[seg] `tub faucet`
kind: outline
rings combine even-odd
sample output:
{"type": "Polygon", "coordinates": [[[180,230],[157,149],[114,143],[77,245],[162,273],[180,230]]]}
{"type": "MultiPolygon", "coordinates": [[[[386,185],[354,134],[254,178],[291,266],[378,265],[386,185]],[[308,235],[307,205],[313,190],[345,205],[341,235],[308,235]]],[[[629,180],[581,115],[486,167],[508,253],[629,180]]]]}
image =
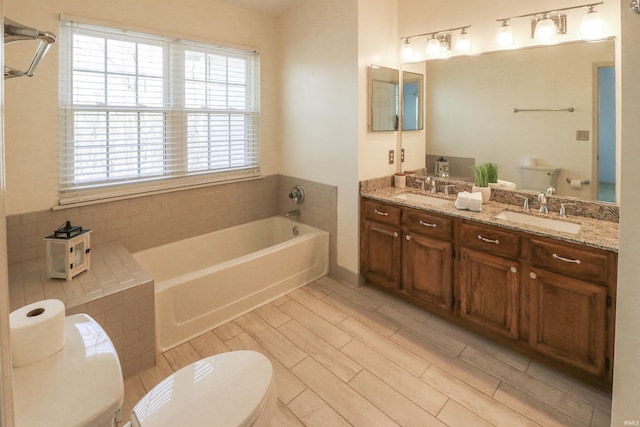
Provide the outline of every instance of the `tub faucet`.
{"type": "Polygon", "coordinates": [[[301,214],[300,209],[296,209],[286,212],[285,213],[285,217],[290,218],[290,219],[293,217],[298,218],[301,214]]]}

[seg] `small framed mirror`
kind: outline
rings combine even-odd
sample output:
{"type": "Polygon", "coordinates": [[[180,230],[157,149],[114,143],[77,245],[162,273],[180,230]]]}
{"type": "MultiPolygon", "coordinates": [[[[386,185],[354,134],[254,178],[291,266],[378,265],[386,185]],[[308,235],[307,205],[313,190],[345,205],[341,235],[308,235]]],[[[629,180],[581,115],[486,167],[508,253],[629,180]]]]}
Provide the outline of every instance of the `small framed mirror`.
{"type": "Polygon", "coordinates": [[[373,65],[370,68],[370,131],[397,131],[399,128],[398,117],[399,119],[399,71],[395,69],[373,65]]]}
{"type": "Polygon", "coordinates": [[[421,74],[406,71],[402,71],[402,131],[423,130],[423,75],[421,74]]]}

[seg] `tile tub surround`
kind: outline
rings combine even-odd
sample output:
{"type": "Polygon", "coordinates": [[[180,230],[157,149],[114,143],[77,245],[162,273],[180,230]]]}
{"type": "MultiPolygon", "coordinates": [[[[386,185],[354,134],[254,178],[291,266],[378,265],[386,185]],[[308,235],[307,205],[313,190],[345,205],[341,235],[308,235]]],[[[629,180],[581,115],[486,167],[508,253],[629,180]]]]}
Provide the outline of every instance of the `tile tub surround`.
{"type": "Polygon", "coordinates": [[[91,270],[79,274],[69,282],[59,279],[48,279],[45,258],[9,265],[10,305],[12,311],[30,303],[45,299],[54,298],[64,302],[67,316],[79,313],[86,313],[95,319],[105,330],[113,342],[119,355],[124,379],[135,375],[139,372],[156,365],[155,342],[154,291],[154,281],[135,261],[126,249],[118,243],[108,243],[100,245],[92,245],[91,258],[91,270]]]}
{"type": "Polygon", "coordinates": [[[124,247],[133,252],[240,224],[284,213],[297,207],[301,209],[302,214],[298,221],[330,232],[332,243],[332,271],[337,269],[335,244],[337,233],[337,187],[286,176],[273,175],[258,179],[185,190],[58,210],[51,210],[12,215],[7,216],[8,256],[10,264],[41,258],[46,255],[42,238],[50,234],[67,220],[92,230],[92,243],[120,242],[124,247]],[[288,197],[291,186],[301,183],[307,195],[305,202],[301,205],[295,205],[288,197]]]}

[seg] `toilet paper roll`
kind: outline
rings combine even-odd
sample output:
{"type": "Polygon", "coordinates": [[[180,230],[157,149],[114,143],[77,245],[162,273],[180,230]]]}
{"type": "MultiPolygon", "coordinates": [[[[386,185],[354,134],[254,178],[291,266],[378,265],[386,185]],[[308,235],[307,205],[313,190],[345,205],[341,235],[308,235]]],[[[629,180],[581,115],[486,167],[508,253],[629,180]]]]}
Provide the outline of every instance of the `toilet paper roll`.
{"type": "Polygon", "coordinates": [[[576,189],[581,189],[582,187],[582,181],[578,179],[571,179],[570,184],[571,188],[576,189]]]}
{"type": "Polygon", "coordinates": [[[10,313],[9,319],[10,323],[10,337],[12,352],[13,367],[17,367],[29,365],[49,357],[63,348],[65,343],[65,307],[62,301],[55,299],[49,299],[27,305],[10,313]]]}

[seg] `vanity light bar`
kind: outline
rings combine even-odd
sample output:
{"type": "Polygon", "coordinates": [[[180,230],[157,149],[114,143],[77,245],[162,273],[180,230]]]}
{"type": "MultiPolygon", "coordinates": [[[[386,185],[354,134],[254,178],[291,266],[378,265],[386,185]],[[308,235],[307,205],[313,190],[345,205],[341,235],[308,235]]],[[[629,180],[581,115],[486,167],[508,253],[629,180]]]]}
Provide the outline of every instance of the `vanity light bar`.
{"type": "Polygon", "coordinates": [[[457,27],[438,31],[425,33],[414,35],[409,36],[401,37],[401,40],[405,40],[405,42],[408,42],[411,38],[427,36],[435,36],[442,33],[446,33],[459,30],[465,30],[464,32],[466,35],[466,29],[470,28],[471,26],[472,25],[467,25],[465,26],[457,27]]]}
{"type": "Polygon", "coordinates": [[[509,20],[527,17],[542,15],[542,16],[557,12],[581,8],[592,7],[602,5],[605,1],[599,1],[601,2],[580,5],[568,7],[554,9],[532,13],[530,13],[504,18],[500,18],[495,21],[502,22],[509,21],[509,20]]]}

